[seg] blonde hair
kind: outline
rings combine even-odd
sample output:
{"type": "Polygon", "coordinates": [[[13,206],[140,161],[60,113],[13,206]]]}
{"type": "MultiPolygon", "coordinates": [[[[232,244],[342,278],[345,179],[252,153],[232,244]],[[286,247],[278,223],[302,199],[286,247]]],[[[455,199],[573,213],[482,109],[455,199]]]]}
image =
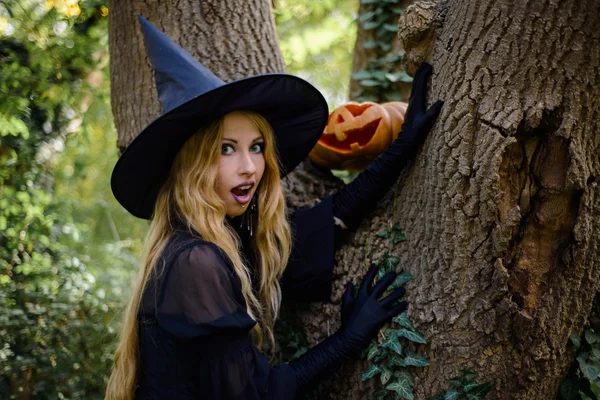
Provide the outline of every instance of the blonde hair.
{"type": "Polygon", "coordinates": [[[174,224],[179,220],[201,235],[202,239],[218,245],[229,257],[240,280],[249,315],[258,322],[251,332],[252,339],[259,348],[263,347],[265,335],[272,353],[274,346],[273,327],[279,312],[281,293],[279,282],[291,252],[291,230],[286,217],[286,207],[284,193],[280,183],[279,162],[275,147],[274,135],[268,122],[257,113],[246,111],[237,111],[252,120],[263,136],[265,144],[264,148],[265,170],[256,192],[258,203],[258,225],[252,238],[252,246],[256,263],[255,267],[260,277],[258,296],[254,293],[248,268],[240,255],[241,243],[238,235],[226,221],[226,206],[214,190],[216,186],[223,133],[223,117],[211,123],[187,140],[175,158],[168,178],[158,195],[141,259],[141,266],[134,284],[131,297],[126,308],[118,347],[115,353],[112,373],[108,382],[105,400],[128,400],[134,398],[139,366],[139,350],[137,316],[145,286],[153,269],[158,267],[159,259],[173,231],[174,224]]]}

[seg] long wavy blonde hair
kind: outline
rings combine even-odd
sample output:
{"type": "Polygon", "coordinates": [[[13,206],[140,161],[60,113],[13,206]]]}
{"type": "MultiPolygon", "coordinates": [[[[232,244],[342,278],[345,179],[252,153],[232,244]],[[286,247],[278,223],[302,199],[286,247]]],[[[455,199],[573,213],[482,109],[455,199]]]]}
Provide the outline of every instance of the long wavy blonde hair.
{"type": "Polygon", "coordinates": [[[134,398],[139,366],[139,350],[137,317],[144,289],[154,268],[164,269],[164,265],[159,265],[159,259],[172,233],[176,222],[180,221],[200,234],[202,239],[217,244],[230,258],[242,284],[242,292],[247,304],[247,313],[258,322],[250,333],[256,346],[262,349],[266,336],[271,351],[274,347],[273,327],[278,315],[281,299],[279,282],[291,252],[291,231],[286,216],[286,207],[284,193],[280,184],[279,162],[276,151],[273,133],[267,121],[257,113],[237,110],[251,119],[263,136],[265,144],[264,148],[265,170],[256,192],[258,203],[258,225],[252,238],[252,246],[260,278],[258,293],[253,290],[248,267],[240,255],[241,245],[240,238],[226,220],[226,205],[215,192],[223,134],[223,117],[204,127],[187,141],[176,156],[169,175],[158,196],[145,242],[138,274],[133,286],[131,296],[125,310],[118,348],[115,353],[112,373],[108,382],[105,400],[128,400],[134,398]]]}

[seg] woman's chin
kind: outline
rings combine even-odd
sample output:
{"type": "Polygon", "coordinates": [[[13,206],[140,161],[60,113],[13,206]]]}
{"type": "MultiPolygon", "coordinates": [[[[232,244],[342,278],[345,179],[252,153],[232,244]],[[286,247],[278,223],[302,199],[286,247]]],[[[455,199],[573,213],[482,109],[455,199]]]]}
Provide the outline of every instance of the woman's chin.
{"type": "Polygon", "coordinates": [[[238,217],[242,215],[247,211],[246,207],[242,207],[241,205],[236,203],[228,207],[227,213],[226,213],[229,218],[234,218],[238,217]]]}

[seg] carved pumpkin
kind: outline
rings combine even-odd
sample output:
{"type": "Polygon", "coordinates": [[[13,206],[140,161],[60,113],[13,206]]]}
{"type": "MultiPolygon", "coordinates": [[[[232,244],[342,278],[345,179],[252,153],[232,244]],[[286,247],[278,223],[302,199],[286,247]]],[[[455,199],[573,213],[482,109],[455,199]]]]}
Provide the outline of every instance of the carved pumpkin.
{"type": "Polygon", "coordinates": [[[330,113],[327,125],[317,144],[311,151],[309,155],[312,161],[329,169],[340,169],[354,171],[362,170],[398,136],[408,104],[400,102],[392,102],[380,104],[369,102],[362,103],[350,102],[337,108],[330,113]]]}

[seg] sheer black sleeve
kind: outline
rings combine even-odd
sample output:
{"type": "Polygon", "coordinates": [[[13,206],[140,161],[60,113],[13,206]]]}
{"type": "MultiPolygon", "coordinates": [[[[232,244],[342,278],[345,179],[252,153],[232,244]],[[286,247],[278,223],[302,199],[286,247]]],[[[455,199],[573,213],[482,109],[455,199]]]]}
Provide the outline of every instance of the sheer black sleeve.
{"type": "Polygon", "coordinates": [[[311,301],[327,301],[331,294],[335,251],[341,236],[340,228],[335,225],[333,213],[332,197],[328,196],[316,205],[310,208],[296,210],[292,217],[291,221],[293,240],[293,246],[291,256],[281,281],[283,296],[284,300],[311,301]]]}
{"type": "Polygon", "coordinates": [[[245,302],[238,287],[234,289],[233,272],[219,253],[210,244],[202,244],[183,251],[174,261],[173,265],[168,269],[166,278],[157,309],[157,318],[162,327],[176,336],[184,338],[213,334],[223,331],[236,331],[247,332],[254,326],[255,322],[246,312],[245,302]]]}
{"type": "Polygon", "coordinates": [[[190,384],[196,387],[195,392],[212,399],[293,399],[296,391],[296,380],[294,372],[289,365],[282,363],[271,367],[268,361],[252,343],[249,332],[256,322],[247,314],[239,280],[235,275],[231,265],[220,253],[217,247],[209,243],[202,243],[182,251],[176,256],[165,277],[156,310],[158,325],[178,339],[178,365],[189,377],[190,384]]]}

